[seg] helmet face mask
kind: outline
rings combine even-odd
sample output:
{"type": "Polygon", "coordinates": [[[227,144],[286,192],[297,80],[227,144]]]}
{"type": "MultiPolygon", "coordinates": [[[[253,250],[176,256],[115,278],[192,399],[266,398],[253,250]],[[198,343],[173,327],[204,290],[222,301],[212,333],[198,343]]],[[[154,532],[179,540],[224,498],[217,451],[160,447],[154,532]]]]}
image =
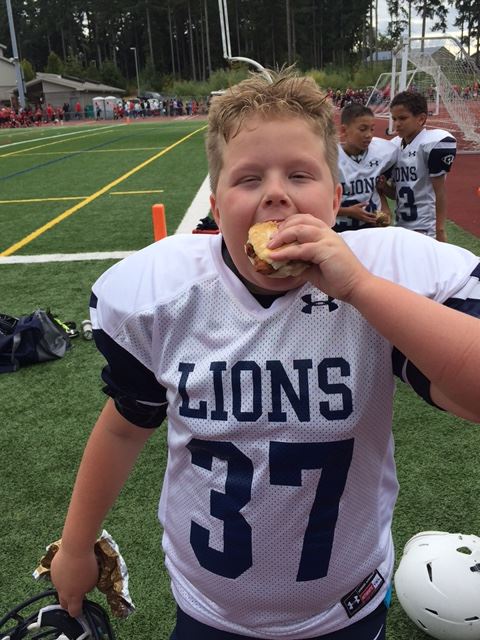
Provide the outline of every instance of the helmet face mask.
{"type": "Polygon", "coordinates": [[[50,590],[39,594],[25,601],[7,613],[0,621],[0,640],[33,640],[42,638],[48,640],[116,640],[106,612],[99,604],[84,599],[83,614],[78,618],[71,618],[66,611],[60,607],[56,590],[50,590]]]}
{"type": "Polygon", "coordinates": [[[439,640],[480,640],[480,538],[475,536],[434,531],[426,531],[413,536],[407,543],[394,578],[396,594],[401,605],[410,619],[425,633],[439,640]]]}

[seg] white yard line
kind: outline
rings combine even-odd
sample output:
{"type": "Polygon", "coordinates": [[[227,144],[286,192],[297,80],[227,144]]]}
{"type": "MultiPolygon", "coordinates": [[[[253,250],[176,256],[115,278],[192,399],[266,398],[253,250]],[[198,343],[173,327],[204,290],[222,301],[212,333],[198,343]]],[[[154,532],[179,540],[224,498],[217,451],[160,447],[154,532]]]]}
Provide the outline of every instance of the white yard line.
{"type": "Polygon", "coordinates": [[[106,126],[98,125],[94,127],[85,128],[71,132],[58,134],[49,136],[43,136],[39,138],[35,138],[31,139],[4,144],[0,144],[0,152],[4,149],[14,146],[40,141],[43,142],[54,139],[61,138],[69,136],[92,132],[93,131],[106,130],[120,125],[112,125],[106,126]]]}
{"type": "Polygon", "coordinates": [[[207,175],[185,215],[175,233],[191,233],[192,231],[197,225],[200,219],[207,216],[210,210],[210,205],[209,198],[211,193],[209,179],[209,175],[207,175]]]}
{"type": "Polygon", "coordinates": [[[23,264],[36,263],[59,262],[86,261],[95,260],[118,259],[122,259],[136,252],[134,251],[115,251],[111,252],[76,253],[70,254],[54,254],[32,255],[17,255],[0,257],[0,265],[7,264],[23,264]]]}
{"type": "MultiPolygon", "coordinates": [[[[86,261],[115,259],[120,260],[136,252],[134,251],[115,251],[111,252],[103,252],[60,254],[26,255],[16,255],[0,257],[0,266],[6,264],[25,264],[36,263],[59,262],[86,261]]],[[[209,176],[207,175],[175,233],[191,233],[198,223],[200,219],[208,215],[210,208],[209,198],[210,194],[210,189],[209,176]]]]}

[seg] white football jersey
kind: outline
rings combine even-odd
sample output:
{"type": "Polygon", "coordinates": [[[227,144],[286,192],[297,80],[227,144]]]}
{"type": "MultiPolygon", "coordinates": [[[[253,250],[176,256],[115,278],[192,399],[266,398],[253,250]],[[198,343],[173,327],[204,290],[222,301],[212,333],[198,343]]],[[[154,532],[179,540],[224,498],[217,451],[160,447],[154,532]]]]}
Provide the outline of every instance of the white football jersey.
{"type": "Polygon", "coordinates": [[[397,162],[392,175],[396,190],[396,225],[422,232],[432,237],[436,237],[436,220],[435,195],[430,178],[440,176],[449,172],[453,163],[456,153],[456,140],[448,131],[437,129],[424,129],[408,144],[403,147],[401,138],[397,136],[392,141],[398,149],[397,162]]]}
{"type": "MultiPolygon", "coordinates": [[[[338,144],[339,154],[338,162],[339,174],[339,179],[342,186],[342,195],[341,206],[346,207],[367,201],[366,211],[377,211],[381,209],[380,197],[376,189],[376,180],[381,174],[389,177],[396,160],[397,148],[392,142],[380,138],[374,137],[365,153],[357,158],[348,155],[343,149],[342,145],[338,144]]],[[[336,219],[334,230],[339,231],[354,230],[362,228],[371,228],[373,225],[345,216],[338,215],[336,219]]]]}
{"type": "MultiPolygon", "coordinates": [[[[130,378],[136,394],[146,406],[162,403],[154,385],[166,390],[168,426],[168,461],[159,507],[159,518],[164,528],[163,545],[174,596],[182,611],[207,625],[252,637],[302,639],[339,630],[371,613],[383,600],[392,576],[394,553],[390,530],[397,489],[391,428],[394,387],[391,344],[375,331],[352,305],[332,299],[308,283],[277,298],[269,308],[263,308],[222,260],[220,235],[179,235],[163,239],[117,264],[102,275],[93,287],[96,308],[92,315],[95,330],[106,335],[110,349],[122,351],[139,363],[140,371],[130,378]]],[[[369,270],[440,302],[466,286],[478,259],[467,251],[397,228],[343,233],[343,238],[369,270]]],[[[114,376],[115,352],[108,364],[114,376]]]]}

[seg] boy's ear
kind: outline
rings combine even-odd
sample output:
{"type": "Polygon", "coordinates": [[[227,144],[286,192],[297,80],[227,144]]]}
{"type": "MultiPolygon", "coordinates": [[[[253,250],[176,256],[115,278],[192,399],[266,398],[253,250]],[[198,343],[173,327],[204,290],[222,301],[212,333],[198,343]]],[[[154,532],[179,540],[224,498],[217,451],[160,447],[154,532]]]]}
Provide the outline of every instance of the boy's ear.
{"type": "Polygon", "coordinates": [[[220,217],[218,209],[216,206],[216,199],[214,194],[210,194],[210,206],[213,218],[215,221],[218,227],[220,228],[220,217]]]}
{"type": "Polygon", "coordinates": [[[340,206],[342,195],[343,193],[342,186],[339,182],[336,186],[334,196],[334,207],[335,213],[337,212],[340,206]]]}
{"type": "Polygon", "coordinates": [[[339,182],[335,188],[334,194],[333,207],[333,219],[331,225],[332,227],[335,223],[335,221],[338,210],[340,206],[342,194],[342,186],[339,182]]]}

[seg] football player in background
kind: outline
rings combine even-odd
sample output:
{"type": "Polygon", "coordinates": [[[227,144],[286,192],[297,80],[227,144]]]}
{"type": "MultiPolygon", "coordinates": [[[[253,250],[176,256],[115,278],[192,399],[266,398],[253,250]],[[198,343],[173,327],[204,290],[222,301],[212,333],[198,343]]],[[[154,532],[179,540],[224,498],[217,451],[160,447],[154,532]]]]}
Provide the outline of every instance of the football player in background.
{"type": "MultiPolygon", "coordinates": [[[[383,640],[394,559],[391,524],[398,488],[393,454],[392,411],[396,373],[428,402],[480,423],[480,319],[467,314],[479,313],[479,257],[454,245],[436,243],[419,234],[392,227],[337,234],[332,229],[342,193],[338,180],[337,138],[331,106],[313,80],[284,71],[268,80],[258,73],[217,97],[210,107],[207,147],[212,194],[211,207],[220,235],[177,234],[150,245],[107,270],[93,286],[92,315],[96,343],[108,362],[102,373],[110,397],[91,434],[78,473],[59,549],[53,560],[51,575],[63,605],[74,617],[80,613],[83,595],[94,587],[99,573],[93,547],[100,527],[150,434],[168,418],[168,459],[159,507],[165,559],[178,609],[172,640],[240,640],[247,638],[294,640],[383,640]],[[275,261],[303,261],[304,272],[280,278],[258,272],[244,249],[251,226],[270,220],[278,222],[278,231],[268,243],[275,261]]],[[[151,638],[159,637],[152,619],[151,638]]]]}
{"type": "Polygon", "coordinates": [[[339,179],[342,186],[342,197],[334,228],[335,231],[353,230],[378,226],[389,226],[391,214],[386,195],[377,191],[376,185],[380,175],[389,180],[396,159],[397,147],[391,142],[374,136],[375,118],[370,108],[360,104],[352,104],[342,109],[340,126],[341,140],[339,147],[339,179]]]}
{"type": "Polygon", "coordinates": [[[388,196],[396,198],[396,225],[422,233],[443,242],[447,241],[445,224],[447,211],[446,188],[446,175],[451,169],[456,153],[456,140],[447,130],[425,128],[428,112],[427,102],[425,97],[418,93],[404,91],[396,95],[391,102],[390,109],[395,129],[398,135],[392,141],[398,148],[397,162],[392,174],[393,190],[382,180],[376,187],[388,196]]]}

